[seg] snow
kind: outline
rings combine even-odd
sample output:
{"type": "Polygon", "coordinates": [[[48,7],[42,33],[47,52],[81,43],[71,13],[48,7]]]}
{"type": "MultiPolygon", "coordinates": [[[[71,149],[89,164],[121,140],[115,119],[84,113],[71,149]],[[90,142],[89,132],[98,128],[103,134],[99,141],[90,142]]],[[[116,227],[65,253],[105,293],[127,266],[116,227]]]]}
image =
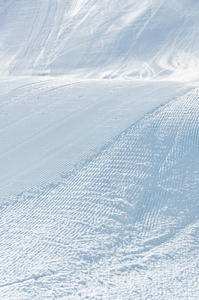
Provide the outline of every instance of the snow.
{"type": "Polygon", "coordinates": [[[24,76],[35,75],[68,76],[76,78],[92,78],[158,79],[187,81],[199,80],[199,62],[198,53],[199,49],[198,32],[199,21],[198,17],[199,3],[195,0],[177,0],[173,1],[157,0],[122,0],[118,1],[112,0],[91,1],[79,0],[54,0],[33,1],[29,0],[6,0],[0,7],[0,34],[1,38],[0,47],[1,51],[0,76],[24,76]]]}
{"type": "Polygon", "coordinates": [[[0,0],[0,7],[0,216],[0,299],[18,300],[39,299],[199,299],[199,207],[198,203],[199,187],[199,106],[198,19],[199,5],[195,0],[156,1],[125,0],[118,1],[52,0],[0,0]]]}
{"type": "Polygon", "coordinates": [[[1,197],[32,187],[39,183],[44,183],[53,180],[63,172],[68,172],[73,165],[91,155],[98,148],[104,145],[114,136],[127,127],[145,113],[159,104],[168,100],[175,95],[183,92],[187,88],[181,84],[171,83],[169,93],[167,83],[162,82],[145,84],[138,82],[118,82],[110,83],[106,81],[72,81],[65,79],[30,79],[12,79],[1,82],[5,89],[0,97],[1,109],[1,131],[0,140],[1,144],[0,157],[1,172],[0,177],[0,189],[1,197]]]}

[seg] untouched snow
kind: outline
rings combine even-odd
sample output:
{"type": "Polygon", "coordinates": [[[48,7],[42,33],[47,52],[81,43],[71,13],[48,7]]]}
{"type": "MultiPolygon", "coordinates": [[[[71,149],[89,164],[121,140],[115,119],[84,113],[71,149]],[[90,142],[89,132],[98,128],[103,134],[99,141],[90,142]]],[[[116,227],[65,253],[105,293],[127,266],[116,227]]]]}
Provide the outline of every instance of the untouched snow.
{"type": "Polygon", "coordinates": [[[198,85],[199,75],[199,2],[194,0],[133,0],[110,1],[82,0],[0,0],[0,217],[0,300],[56,299],[110,299],[114,300],[141,299],[199,299],[199,89],[198,85]]]}

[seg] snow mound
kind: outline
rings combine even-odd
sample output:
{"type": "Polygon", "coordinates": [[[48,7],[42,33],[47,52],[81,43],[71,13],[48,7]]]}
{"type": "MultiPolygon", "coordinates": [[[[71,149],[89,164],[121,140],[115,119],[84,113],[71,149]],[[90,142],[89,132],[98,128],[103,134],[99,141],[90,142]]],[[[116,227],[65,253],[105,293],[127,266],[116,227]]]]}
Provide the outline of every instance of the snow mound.
{"type": "Polygon", "coordinates": [[[75,164],[89,156],[98,148],[104,145],[109,140],[127,127],[134,121],[158,105],[181,93],[188,88],[180,83],[172,83],[168,89],[168,83],[160,82],[143,83],[139,82],[98,81],[71,81],[66,79],[28,78],[11,78],[0,81],[1,88],[0,103],[1,118],[0,123],[0,164],[1,168],[0,179],[0,199],[13,193],[17,193],[39,184],[52,181],[63,172],[69,171],[75,164]]]}

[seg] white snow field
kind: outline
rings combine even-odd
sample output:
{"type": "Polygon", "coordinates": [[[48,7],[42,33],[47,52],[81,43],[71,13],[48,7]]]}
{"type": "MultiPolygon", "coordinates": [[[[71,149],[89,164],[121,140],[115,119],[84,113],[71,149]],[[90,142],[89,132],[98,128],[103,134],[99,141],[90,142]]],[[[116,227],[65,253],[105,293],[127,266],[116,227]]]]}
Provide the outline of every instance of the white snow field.
{"type": "Polygon", "coordinates": [[[194,80],[199,78],[199,43],[198,34],[199,20],[198,16],[199,4],[198,0],[119,0],[88,0],[0,0],[0,76],[41,75],[65,75],[77,78],[135,78],[139,79],[164,78],[171,80],[194,80]]]}
{"type": "Polygon", "coordinates": [[[175,0],[171,1],[157,0],[100,0],[0,0],[0,300],[61,299],[109,299],[114,300],[161,299],[199,299],[199,74],[199,2],[195,0],[175,0]]]}

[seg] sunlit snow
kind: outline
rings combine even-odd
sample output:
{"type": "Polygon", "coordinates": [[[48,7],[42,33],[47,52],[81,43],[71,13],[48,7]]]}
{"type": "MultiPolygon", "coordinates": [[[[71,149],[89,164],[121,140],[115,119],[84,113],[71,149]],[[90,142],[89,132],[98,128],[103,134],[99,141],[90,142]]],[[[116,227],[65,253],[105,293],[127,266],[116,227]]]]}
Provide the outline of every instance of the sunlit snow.
{"type": "Polygon", "coordinates": [[[82,0],[0,0],[0,212],[0,300],[59,299],[199,299],[199,96],[199,2],[195,0],[133,0],[110,1],[82,0]]]}

